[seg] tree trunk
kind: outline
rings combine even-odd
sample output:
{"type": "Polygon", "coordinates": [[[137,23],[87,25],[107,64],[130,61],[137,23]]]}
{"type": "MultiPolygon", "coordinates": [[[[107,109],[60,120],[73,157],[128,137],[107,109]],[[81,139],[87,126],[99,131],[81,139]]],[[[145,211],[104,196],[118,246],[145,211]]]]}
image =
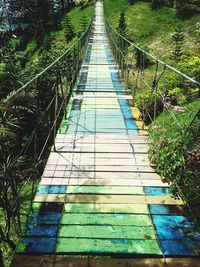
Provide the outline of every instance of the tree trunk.
{"type": "Polygon", "coordinates": [[[4,267],[5,265],[4,264],[3,257],[3,253],[1,249],[0,250],[0,267],[4,267]]]}
{"type": "Polygon", "coordinates": [[[63,14],[65,11],[65,0],[61,0],[61,13],[63,14]]]}
{"type": "Polygon", "coordinates": [[[67,0],[67,4],[68,10],[70,9],[71,5],[71,4],[70,0],[67,0]]]}

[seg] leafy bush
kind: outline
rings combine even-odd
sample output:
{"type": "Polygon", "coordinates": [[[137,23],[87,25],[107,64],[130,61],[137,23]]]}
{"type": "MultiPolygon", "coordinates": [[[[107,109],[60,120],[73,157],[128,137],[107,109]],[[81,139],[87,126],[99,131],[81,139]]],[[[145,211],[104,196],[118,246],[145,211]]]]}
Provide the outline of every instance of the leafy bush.
{"type": "Polygon", "coordinates": [[[199,135],[200,127],[200,119],[198,115],[193,123],[187,131],[187,127],[181,132],[176,132],[169,136],[169,130],[171,123],[165,128],[159,124],[155,124],[151,126],[150,133],[152,142],[149,155],[152,163],[156,165],[156,169],[160,174],[164,182],[168,182],[170,185],[170,189],[172,193],[175,197],[183,197],[193,210],[195,216],[200,220],[200,217],[198,211],[200,203],[200,177],[199,173],[200,159],[200,139],[199,135]]]}

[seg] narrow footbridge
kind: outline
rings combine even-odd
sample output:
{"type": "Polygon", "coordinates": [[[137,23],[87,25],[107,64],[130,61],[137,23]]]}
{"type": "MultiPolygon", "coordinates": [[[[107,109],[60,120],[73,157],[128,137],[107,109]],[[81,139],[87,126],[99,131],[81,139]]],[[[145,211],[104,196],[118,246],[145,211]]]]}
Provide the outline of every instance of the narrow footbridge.
{"type": "Polygon", "coordinates": [[[102,2],[97,2],[85,58],[80,70],[78,79],[68,106],[68,116],[63,118],[55,140],[55,145],[50,154],[36,195],[33,204],[33,209],[30,215],[26,232],[21,236],[12,265],[17,267],[30,266],[164,266],[200,266],[200,262],[197,257],[200,253],[200,232],[182,200],[173,198],[170,194],[168,184],[163,183],[160,177],[151,166],[148,157],[149,140],[147,133],[135,119],[137,110],[129,104],[132,97],[125,92],[119,77],[118,68],[114,60],[104,28],[102,2]]]}

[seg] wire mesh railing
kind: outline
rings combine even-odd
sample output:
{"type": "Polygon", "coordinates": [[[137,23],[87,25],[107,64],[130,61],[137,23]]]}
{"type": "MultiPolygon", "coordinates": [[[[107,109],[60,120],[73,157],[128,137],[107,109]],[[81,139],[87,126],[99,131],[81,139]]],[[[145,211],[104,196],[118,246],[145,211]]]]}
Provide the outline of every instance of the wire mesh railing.
{"type": "Polygon", "coordinates": [[[183,112],[183,105],[200,97],[200,82],[158,59],[118,33],[108,21],[105,16],[105,23],[107,32],[115,59],[118,64],[122,79],[125,83],[128,92],[132,94],[134,98],[134,103],[136,103],[142,112],[143,118],[147,123],[153,121],[163,109],[167,110],[178,127],[182,127],[181,126],[175,112],[183,112]],[[143,93],[149,96],[144,104],[139,102],[142,97],[138,97],[143,93]],[[153,107],[151,111],[148,108],[152,98],[157,102],[153,102],[153,107]],[[182,95],[186,96],[184,99],[178,96],[182,95]],[[175,88],[178,90],[173,90],[175,88]]]}
{"type": "MultiPolygon", "coordinates": [[[[94,15],[93,14],[90,24],[85,32],[59,57],[41,72],[23,86],[11,92],[1,100],[1,107],[5,107],[8,111],[16,109],[20,98],[21,101],[34,91],[33,107],[34,107],[29,115],[29,123],[26,122],[28,134],[24,135],[24,136],[20,143],[12,147],[17,149],[13,151],[13,157],[20,159],[21,156],[27,156],[27,158],[31,159],[32,170],[29,176],[22,182],[13,184],[11,180],[6,179],[6,175],[3,175],[1,181],[1,199],[3,199],[7,189],[16,191],[15,197],[12,201],[12,203],[7,203],[10,210],[11,217],[9,219],[9,225],[11,221],[17,231],[25,230],[27,223],[29,211],[22,211],[21,206],[21,199],[23,190],[28,186],[26,185],[32,183],[31,190],[32,191],[31,202],[32,203],[35,191],[36,180],[41,175],[40,168],[41,168],[40,164],[42,160],[45,160],[50,147],[54,142],[57,130],[59,127],[62,117],[67,115],[67,106],[77,79],[82,62],[84,58],[94,15]],[[17,219],[16,218],[16,213],[17,209],[17,219]]],[[[7,227],[6,222],[5,227],[5,234],[7,227]]]]}
{"type": "Polygon", "coordinates": [[[150,157],[152,161],[157,167],[165,181],[170,182],[172,192],[177,196],[181,195],[189,204],[196,206],[200,203],[199,192],[194,193],[196,197],[194,202],[191,196],[192,188],[192,180],[197,187],[198,173],[197,169],[191,172],[188,166],[188,156],[189,150],[195,149],[196,143],[199,137],[200,123],[200,81],[198,81],[199,74],[197,73],[191,77],[155,57],[148,52],[131,42],[116,31],[105,16],[104,19],[108,38],[115,59],[118,64],[121,80],[124,84],[127,93],[133,95],[133,101],[132,105],[137,107],[140,112],[140,117],[142,128],[148,131],[152,141],[150,152],[150,157]],[[190,184],[190,189],[187,184],[190,184]]]}

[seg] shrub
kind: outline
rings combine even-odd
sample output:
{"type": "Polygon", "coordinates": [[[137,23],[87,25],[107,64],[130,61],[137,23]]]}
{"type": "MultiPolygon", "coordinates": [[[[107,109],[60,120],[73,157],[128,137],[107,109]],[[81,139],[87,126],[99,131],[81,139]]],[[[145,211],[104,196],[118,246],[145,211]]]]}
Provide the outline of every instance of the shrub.
{"type": "Polygon", "coordinates": [[[193,123],[190,127],[188,131],[186,131],[187,127],[185,127],[184,131],[180,132],[173,133],[173,135],[169,138],[169,128],[165,129],[160,125],[152,125],[150,129],[150,134],[152,142],[149,155],[152,163],[156,165],[156,169],[160,174],[164,182],[168,182],[170,185],[170,189],[172,193],[175,197],[184,197],[186,201],[190,206],[194,212],[195,216],[200,219],[199,213],[197,212],[200,204],[200,177],[199,173],[200,159],[200,136],[199,138],[200,122],[198,115],[193,123]]]}

